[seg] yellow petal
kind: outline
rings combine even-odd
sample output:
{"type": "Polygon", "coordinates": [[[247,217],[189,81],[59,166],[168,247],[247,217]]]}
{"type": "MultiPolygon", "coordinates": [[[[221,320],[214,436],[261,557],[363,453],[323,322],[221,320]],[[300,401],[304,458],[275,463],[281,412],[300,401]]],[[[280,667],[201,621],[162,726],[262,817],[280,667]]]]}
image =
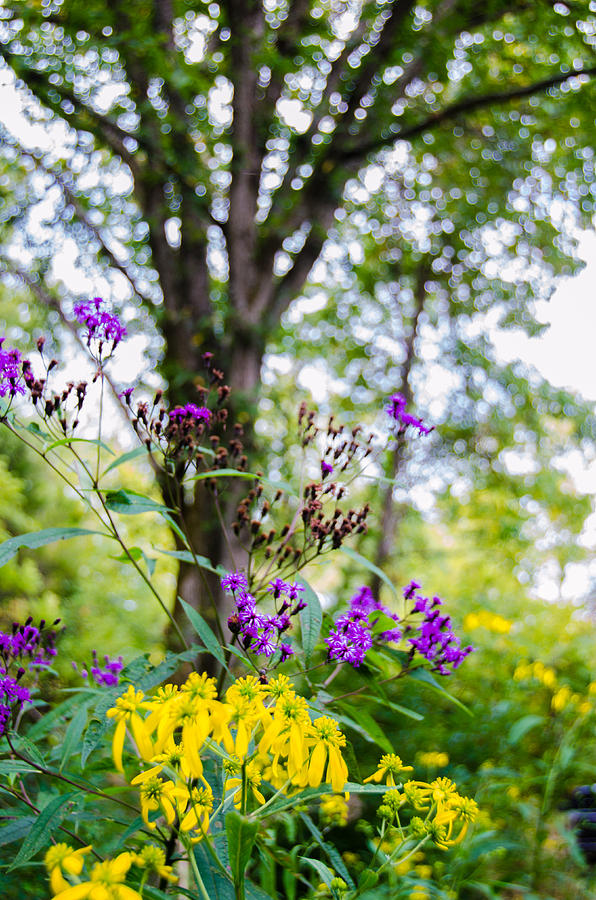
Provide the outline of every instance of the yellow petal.
{"type": "Polygon", "coordinates": [[[315,747],[311,756],[308,772],[308,783],[312,788],[320,785],[323,778],[324,768],[327,755],[325,745],[320,741],[315,747]]]}
{"type": "Polygon", "coordinates": [[[118,771],[123,772],[122,757],[123,748],[126,731],[126,724],[124,718],[117,723],[113,738],[112,746],[112,750],[115,767],[118,771]]]}

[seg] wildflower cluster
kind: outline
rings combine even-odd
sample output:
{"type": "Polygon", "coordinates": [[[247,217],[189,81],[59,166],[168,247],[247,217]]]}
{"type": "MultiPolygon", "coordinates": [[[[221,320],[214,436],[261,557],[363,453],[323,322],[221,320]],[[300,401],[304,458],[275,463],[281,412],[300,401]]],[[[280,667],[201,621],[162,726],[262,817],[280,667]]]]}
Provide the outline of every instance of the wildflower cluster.
{"type": "Polygon", "coordinates": [[[593,711],[596,697],[596,682],[591,682],[588,686],[587,697],[573,691],[568,684],[559,682],[555,669],[546,665],[540,660],[532,662],[523,661],[518,664],[513,674],[513,678],[517,681],[534,680],[546,687],[550,694],[550,708],[555,713],[560,713],[567,709],[574,710],[582,716],[593,711]]]}
{"type": "Polygon", "coordinates": [[[285,582],[279,577],[268,583],[268,591],[272,594],[275,605],[275,614],[269,615],[257,611],[257,600],[248,590],[248,582],[243,573],[236,572],[221,579],[221,585],[224,590],[232,593],[236,603],[236,610],[228,619],[228,626],[233,636],[233,641],[237,639],[243,650],[270,658],[279,651],[278,662],[283,662],[294,653],[292,645],[286,640],[281,640],[286,632],[292,628],[292,620],[306,605],[305,601],[300,599],[300,593],[306,589],[298,583],[285,582]]]}
{"type": "MultiPolygon", "coordinates": [[[[43,619],[37,628],[33,624],[30,616],[23,625],[14,622],[11,632],[0,632],[0,736],[5,732],[11,719],[21,711],[25,703],[31,701],[31,691],[20,683],[27,670],[33,671],[46,668],[50,666],[57,652],[55,647],[56,635],[54,628],[48,629],[43,619]],[[12,666],[14,677],[9,671],[12,666]]],[[[54,622],[53,627],[59,623],[59,619],[54,622]]]]}
{"type": "Polygon", "coordinates": [[[226,405],[230,395],[230,387],[224,383],[223,373],[212,364],[213,355],[206,352],[203,356],[207,385],[196,384],[197,403],[191,402],[169,408],[163,402],[163,392],[158,389],[151,404],[145,400],[133,403],[133,388],[121,392],[120,396],[132,413],[131,423],[139,439],[150,449],[159,448],[165,460],[173,459],[180,468],[180,478],[191,468],[200,471],[216,470],[233,466],[240,471],[246,470],[247,461],[242,440],[244,432],[241,424],[235,423],[232,430],[233,434],[224,442],[223,437],[228,425],[229,410],[226,405]]]}
{"type": "Polygon", "coordinates": [[[411,613],[424,615],[422,621],[415,626],[406,625],[404,632],[408,634],[407,641],[413,649],[432,664],[432,670],[442,675],[450,675],[452,671],[458,668],[466,657],[474,648],[470,645],[462,648],[460,640],[452,631],[450,617],[441,615],[439,608],[444,602],[437,596],[431,600],[415,593],[421,585],[412,581],[404,591],[404,597],[408,600],[416,599],[411,613]]]}
{"type": "Polygon", "coordinates": [[[104,662],[100,663],[98,656],[97,651],[93,649],[92,654],[92,663],[88,668],[84,667],[78,668],[76,661],[72,663],[73,669],[80,672],[81,677],[88,678],[90,672],[93,681],[99,686],[104,686],[108,687],[117,685],[119,681],[119,675],[123,667],[123,657],[121,656],[116,659],[111,659],[108,655],[104,655],[104,662]]]}
{"type": "Polygon", "coordinates": [[[8,394],[11,398],[18,394],[25,394],[25,389],[22,367],[22,358],[19,350],[15,348],[7,349],[2,348],[6,338],[0,338],[0,397],[4,397],[8,394]]]}
{"type": "Polygon", "coordinates": [[[407,400],[401,393],[396,393],[390,396],[386,411],[389,416],[397,422],[398,426],[398,434],[404,434],[407,428],[410,427],[417,429],[420,435],[427,435],[434,429],[424,425],[422,420],[406,412],[407,400]]]}
{"type": "Polygon", "coordinates": [[[399,622],[399,617],[374,598],[370,588],[363,586],[351,599],[348,612],[338,617],[325,642],[328,647],[328,658],[343,662],[347,662],[356,667],[360,666],[367,652],[373,645],[373,639],[380,641],[399,641],[402,635],[401,629],[393,628],[373,634],[373,629],[381,620],[381,616],[387,617],[394,622],[399,622]]]}
{"type": "Polygon", "coordinates": [[[463,624],[465,630],[475,630],[479,628],[483,628],[497,634],[508,634],[511,630],[513,623],[501,616],[493,613],[486,609],[482,609],[475,612],[468,613],[465,617],[463,624]]]}
{"type": "MultiPolygon", "coordinates": [[[[409,827],[411,837],[422,842],[429,839],[442,850],[462,841],[470,824],[475,820],[478,810],[476,802],[471,798],[460,795],[454,782],[446,778],[438,778],[430,783],[410,780],[397,787],[392,772],[387,770],[386,784],[392,788],[384,794],[382,802],[378,810],[378,815],[390,826],[402,827],[400,812],[407,807],[417,813],[426,813],[424,817],[417,815],[410,818],[409,827]]],[[[380,764],[377,776],[385,768],[380,764]]]]}
{"type": "Polygon", "coordinates": [[[101,359],[105,344],[109,347],[108,355],[110,355],[127,333],[125,326],[121,323],[117,315],[109,311],[108,304],[101,297],[96,297],[91,300],[74,303],[74,314],[78,322],[86,328],[87,345],[90,349],[93,342],[97,349],[97,357],[101,359]]]}
{"type": "Polygon", "coordinates": [[[182,686],[167,684],[150,697],[131,686],[107,714],[116,724],[112,745],[115,766],[123,772],[123,750],[127,732],[131,738],[137,755],[148,767],[132,778],[131,784],[139,788],[142,817],[149,828],[156,828],[156,820],[163,819],[192,843],[200,841],[208,833],[216,799],[204,775],[204,759],[209,756],[221,764],[221,800],[218,810],[224,810],[233,804],[245,811],[249,803],[265,804],[262,786],[265,782],[281,793],[290,793],[307,786],[315,787],[327,782],[337,793],[344,789],[349,774],[341,750],[347,742],[334,719],[324,716],[312,719],[307,701],[296,693],[286,676],[279,675],[266,686],[253,676],[240,678],[218,699],[214,679],[193,672],[182,686]]]}
{"type": "Polygon", "coordinates": [[[410,647],[411,657],[417,652],[426,660],[432,663],[432,670],[442,675],[449,675],[474,648],[470,646],[463,648],[451,629],[451,617],[441,615],[438,608],[443,604],[438,596],[430,600],[415,594],[420,585],[413,581],[404,590],[404,599],[409,601],[415,598],[415,605],[402,619],[373,597],[369,588],[364,586],[352,597],[348,612],[339,616],[326,639],[329,659],[350,663],[354,667],[360,666],[365,659],[367,652],[376,644],[405,641],[410,647]],[[421,622],[413,620],[420,615],[424,616],[421,622]]]}

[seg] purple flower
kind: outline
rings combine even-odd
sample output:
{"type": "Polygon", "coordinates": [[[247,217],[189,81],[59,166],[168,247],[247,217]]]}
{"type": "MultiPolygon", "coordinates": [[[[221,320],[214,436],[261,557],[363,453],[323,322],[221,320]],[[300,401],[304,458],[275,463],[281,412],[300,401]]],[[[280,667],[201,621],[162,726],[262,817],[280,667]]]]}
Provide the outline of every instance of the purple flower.
{"type": "Polygon", "coordinates": [[[1,348],[6,338],[0,338],[0,396],[3,397],[8,394],[11,398],[18,394],[25,394],[25,385],[22,368],[23,361],[19,350],[15,348],[5,350],[1,348]]]}
{"type": "Polygon", "coordinates": [[[200,407],[191,403],[189,403],[184,406],[177,406],[168,413],[170,420],[194,419],[196,423],[202,420],[209,422],[211,414],[208,408],[204,407],[200,407]]]}
{"type": "Polygon", "coordinates": [[[102,298],[96,297],[92,300],[77,302],[74,306],[74,314],[76,318],[87,330],[87,345],[90,346],[92,340],[100,341],[100,345],[104,343],[111,343],[111,350],[115,349],[117,345],[127,334],[126,328],[115,314],[109,312],[105,307],[105,302],[102,298]]]}
{"type": "MultiPolygon", "coordinates": [[[[41,668],[50,666],[57,653],[55,645],[56,635],[55,631],[46,629],[44,619],[40,623],[39,628],[32,625],[32,620],[30,616],[23,626],[18,623],[13,624],[12,633],[0,632],[0,654],[6,666],[17,660],[23,661],[27,659],[29,668],[41,668]]],[[[61,620],[57,620],[52,624],[56,625],[61,620]]]]}
{"type": "Polygon", "coordinates": [[[248,587],[248,582],[246,577],[242,572],[238,571],[230,574],[221,579],[221,585],[222,589],[230,592],[234,592],[240,590],[246,590],[248,587]]]}
{"type": "Polygon", "coordinates": [[[333,474],[333,466],[324,460],[322,460],[321,465],[322,479],[324,480],[327,476],[333,474]]]}
{"type": "Polygon", "coordinates": [[[292,647],[289,643],[282,643],[279,645],[280,657],[280,662],[282,663],[286,661],[292,654],[293,656],[294,651],[292,647]]]}
{"type": "Polygon", "coordinates": [[[328,647],[328,654],[330,659],[334,659],[340,662],[347,662],[358,668],[363,661],[366,653],[372,646],[372,639],[369,627],[361,622],[354,622],[346,616],[341,616],[336,623],[336,628],[332,629],[325,641],[328,647]]]}
{"type": "Polygon", "coordinates": [[[410,414],[405,411],[407,400],[401,393],[397,393],[390,396],[389,403],[386,407],[386,413],[398,423],[400,432],[405,431],[407,427],[412,427],[418,430],[420,435],[427,435],[434,429],[431,427],[426,427],[421,420],[410,414]]]}
{"type": "MultiPolygon", "coordinates": [[[[28,689],[19,685],[17,680],[7,675],[6,670],[0,668],[0,736],[5,732],[11,717],[14,711],[22,708],[23,704],[31,700],[31,695],[28,689]]],[[[20,673],[24,673],[21,668],[20,673]]],[[[17,673],[18,680],[19,674],[17,673]]]]}
{"type": "Polygon", "coordinates": [[[442,606],[442,600],[435,595],[432,600],[414,593],[420,586],[413,582],[404,589],[404,597],[409,600],[416,598],[410,615],[422,614],[424,618],[416,625],[407,625],[408,640],[413,650],[418,652],[423,658],[432,663],[432,670],[446,676],[459,667],[467,655],[475,649],[471,646],[461,647],[460,639],[453,633],[451,618],[441,614],[438,607],[442,606]]]}

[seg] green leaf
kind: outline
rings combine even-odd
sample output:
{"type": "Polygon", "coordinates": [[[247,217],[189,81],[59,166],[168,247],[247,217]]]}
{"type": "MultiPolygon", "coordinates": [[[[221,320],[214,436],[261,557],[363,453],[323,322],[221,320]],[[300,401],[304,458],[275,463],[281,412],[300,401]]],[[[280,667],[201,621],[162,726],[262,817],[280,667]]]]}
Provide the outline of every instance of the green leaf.
{"type": "Polygon", "coordinates": [[[75,749],[79,747],[81,736],[87,722],[88,707],[92,699],[82,704],[73,717],[67,729],[62,746],[62,752],[59,771],[61,771],[75,749]]]}
{"type": "MultiPolygon", "coordinates": [[[[231,875],[226,875],[214,862],[208,851],[204,848],[204,842],[200,842],[194,846],[193,850],[198,870],[203,881],[210,900],[235,900],[236,894],[231,875]]],[[[198,895],[192,894],[193,898],[198,895]]],[[[225,864],[225,860],[221,862],[225,864]]]]}
{"type": "Polygon", "coordinates": [[[6,776],[10,778],[17,774],[34,772],[38,770],[33,765],[23,760],[17,759],[8,759],[6,760],[0,760],[0,775],[6,776]]]}
{"type": "Polygon", "coordinates": [[[373,695],[361,694],[360,699],[367,702],[374,702],[394,710],[416,721],[423,721],[425,716],[411,709],[384,698],[377,697],[373,695]]]}
{"type": "Polygon", "coordinates": [[[460,708],[472,718],[472,713],[465,704],[445,690],[427,670],[422,668],[418,668],[407,673],[408,677],[426,684],[442,696],[447,699],[452,703],[460,708]]]}
{"type": "Polygon", "coordinates": [[[223,650],[217,638],[211,628],[199,612],[179,597],[179,600],[191,624],[199,636],[206,650],[214,656],[221,665],[225,667],[225,660],[223,650]]]}
{"type": "Polygon", "coordinates": [[[323,882],[329,887],[330,887],[332,881],[335,876],[333,872],[321,861],[302,856],[298,858],[312,867],[316,871],[323,882]]]}
{"type": "Polygon", "coordinates": [[[113,456],[115,455],[109,446],[100,440],[96,439],[74,438],[62,438],[62,439],[54,441],[48,446],[44,448],[44,454],[60,446],[67,446],[73,443],[84,443],[97,446],[104,450],[113,456]]]}
{"type": "Polygon", "coordinates": [[[171,512],[169,508],[158,502],[142,494],[136,492],[119,489],[119,490],[106,492],[105,497],[105,502],[106,506],[109,510],[122,514],[135,515],[150,512],[164,513],[171,512]]]}
{"type": "Polygon", "coordinates": [[[16,819],[0,829],[0,846],[6,845],[21,840],[27,836],[30,831],[32,826],[36,819],[35,816],[26,815],[16,819]]]}
{"type": "Polygon", "coordinates": [[[146,457],[148,452],[145,447],[138,447],[119,456],[102,472],[102,477],[112,470],[126,463],[142,456],[146,457]]]}
{"type": "Polygon", "coordinates": [[[222,577],[228,574],[227,570],[221,565],[215,566],[205,557],[200,555],[194,555],[189,551],[171,551],[158,548],[153,548],[159,553],[170,556],[183,562],[196,565],[198,568],[202,568],[207,570],[222,577]]]}
{"type": "Polygon", "coordinates": [[[393,746],[379,725],[368,711],[346,703],[339,703],[340,707],[346,711],[349,717],[357,723],[364,732],[365,736],[383,749],[387,753],[394,753],[393,746]]]}
{"type": "Polygon", "coordinates": [[[261,477],[253,473],[227,468],[223,468],[206,472],[193,476],[188,479],[189,482],[205,480],[206,479],[221,477],[236,477],[253,480],[261,477]]]}
{"type": "Polygon", "coordinates": [[[21,548],[35,549],[49,544],[79,536],[102,534],[107,537],[112,536],[97,531],[75,527],[54,527],[13,537],[0,544],[0,566],[4,565],[16,555],[17,551],[21,548]]]}
{"type": "Polygon", "coordinates": [[[251,857],[252,850],[259,826],[258,822],[249,820],[234,809],[225,815],[225,826],[228,844],[229,861],[235,885],[242,884],[245,872],[251,857]]]}
{"type": "Polygon", "coordinates": [[[94,718],[90,722],[85,733],[81,750],[81,766],[83,770],[91,753],[100,743],[108,727],[109,723],[107,719],[99,720],[94,718]]]}
{"type": "Polygon", "coordinates": [[[366,568],[371,572],[379,577],[390,589],[397,598],[398,592],[390,579],[380,568],[363,556],[351,548],[343,546],[339,549],[346,555],[366,568]]]}
{"type": "Polygon", "coordinates": [[[37,853],[40,848],[47,846],[49,837],[59,826],[67,812],[65,808],[75,797],[80,796],[80,792],[70,792],[55,797],[41,810],[8,870],[9,871],[25,864],[37,853]]]}
{"type": "Polygon", "coordinates": [[[45,767],[46,761],[44,757],[40,752],[37,746],[25,736],[17,734],[11,734],[11,741],[16,750],[25,756],[36,766],[45,767]]]}
{"type": "Polygon", "coordinates": [[[543,724],[547,721],[544,716],[529,714],[516,721],[511,727],[506,741],[512,746],[516,744],[531,730],[537,726],[543,724]]]}
{"type": "Polygon", "coordinates": [[[307,606],[299,612],[301,628],[302,644],[306,664],[308,665],[311,659],[320,636],[323,615],[321,605],[318,597],[316,593],[304,579],[297,576],[294,580],[305,587],[303,596],[307,606]]]}
{"type": "Polygon", "coordinates": [[[343,860],[338,851],[333,844],[326,842],[322,834],[310,816],[306,813],[301,812],[300,816],[316,841],[321,848],[328,857],[335,870],[346,882],[350,887],[354,888],[354,883],[347,869],[343,860]]]}
{"type": "Polygon", "coordinates": [[[245,884],[245,896],[246,900],[275,900],[275,898],[261,887],[246,879],[245,884]]]}
{"type": "Polygon", "coordinates": [[[65,716],[72,706],[80,704],[80,695],[75,695],[68,698],[52,709],[45,712],[39,720],[27,730],[27,734],[30,739],[34,740],[46,734],[49,730],[54,728],[56,721],[65,716]]]}

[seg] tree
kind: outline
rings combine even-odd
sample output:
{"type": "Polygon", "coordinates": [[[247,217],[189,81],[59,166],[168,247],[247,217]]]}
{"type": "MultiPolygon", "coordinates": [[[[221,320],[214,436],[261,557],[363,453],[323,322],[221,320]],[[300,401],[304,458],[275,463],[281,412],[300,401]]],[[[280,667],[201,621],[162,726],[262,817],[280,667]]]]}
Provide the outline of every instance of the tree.
{"type": "MultiPolygon", "coordinates": [[[[377,154],[407,140],[419,157],[433,136],[482,153],[504,127],[500,110],[518,113],[516,144],[528,160],[537,134],[548,134],[554,117],[587,132],[593,85],[592,17],[589,2],[508,3],[494,0],[481,8],[467,0],[384,2],[267,2],[228,0],[207,6],[172,0],[92,0],[85,4],[6,2],[2,8],[2,55],[19,88],[38,103],[32,113],[51,129],[63,122],[64,148],[28,153],[40,173],[60,190],[59,214],[65,235],[74,231],[128,286],[129,293],[149,311],[164,341],[160,368],[173,403],[187,399],[205,349],[227,364],[227,375],[239,401],[256,399],[262,356],[283,312],[302,289],[342,206],[346,181],[377,154]]],[[[225,563],[225,549],[214,541],[210,528],[206,493],[201,488],[184,514],[193,524],[195,549],[225,563]]],[[[179,582],[185,597],[198,606],[201,586],[182,565],[179,582]]],[[[39,288],[43,272],[24,272],[8,251],[3,264],[39,288]]],[[[593,208],[580,182],[578,204],[584,216],[593,208]]]]}

